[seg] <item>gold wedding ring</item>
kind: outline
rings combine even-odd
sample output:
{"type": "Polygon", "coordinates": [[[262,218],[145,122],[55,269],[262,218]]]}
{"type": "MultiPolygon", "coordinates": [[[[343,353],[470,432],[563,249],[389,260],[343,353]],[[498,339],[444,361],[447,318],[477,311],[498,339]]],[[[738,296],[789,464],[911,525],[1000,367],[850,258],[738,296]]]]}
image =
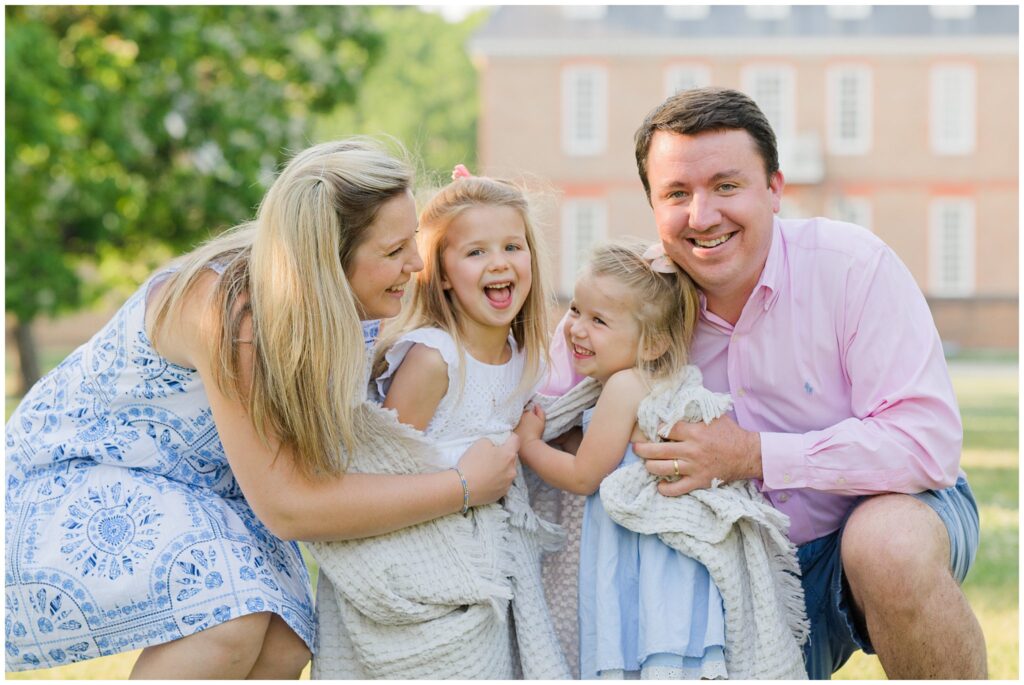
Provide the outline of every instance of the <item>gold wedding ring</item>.
{"type": "Polygon", "coordinates": [[[678,463],[677,459],[673,459],[672,462],[673,463],[674,475],[677,479],[680,478],[681,475],[678,467],[678,463]]]}

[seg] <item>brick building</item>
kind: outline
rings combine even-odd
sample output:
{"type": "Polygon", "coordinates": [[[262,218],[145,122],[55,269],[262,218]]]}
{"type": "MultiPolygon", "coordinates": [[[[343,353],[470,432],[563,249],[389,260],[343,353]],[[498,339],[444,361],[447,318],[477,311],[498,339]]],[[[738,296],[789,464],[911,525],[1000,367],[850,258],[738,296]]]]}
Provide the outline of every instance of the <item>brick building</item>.
{"type": "Polygon", "coordinates": [[[679,6],[508,6],[497,8],[471,41],[470,50],[479,71],[481,103],[478,149],[483,173],[544,178],[555,191],[539,212],[555,259],[560,294],[569,293],[579,259],[596,240],[625,234],[656,238],[653,220],[634,167],[632,135],[646,113],[666,96],[682,88],[711,84],[741,89],[760,103],[779,137],[781,167],[786,179],[782,216],[828,216],[865,225],[893,247],[909,267],[929,300],[943,339],[953,348],[1018,348],[1018,8],[1014,6],[679,6]]]}

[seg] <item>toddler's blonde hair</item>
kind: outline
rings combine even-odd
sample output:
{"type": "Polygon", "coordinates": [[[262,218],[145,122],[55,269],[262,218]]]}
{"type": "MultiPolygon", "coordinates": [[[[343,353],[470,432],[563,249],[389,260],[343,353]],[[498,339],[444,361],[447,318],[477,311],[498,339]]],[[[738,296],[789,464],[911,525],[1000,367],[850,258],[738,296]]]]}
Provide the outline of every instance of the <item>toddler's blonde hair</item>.
{"type": "Polygon", "coordinates": [[[654,270],[643,256],[650,244],[639,239],[627,237],[600,244],[593,249],[581,276],[589,275],[612,278],[626,288],[632,295],[631,310],[640,328],[636,367],[650,383],[673,376],[688,362],[688,348],[693,336],[699,304],[698,294],[692,280],[684,272],[662,273],[654,270]]]}

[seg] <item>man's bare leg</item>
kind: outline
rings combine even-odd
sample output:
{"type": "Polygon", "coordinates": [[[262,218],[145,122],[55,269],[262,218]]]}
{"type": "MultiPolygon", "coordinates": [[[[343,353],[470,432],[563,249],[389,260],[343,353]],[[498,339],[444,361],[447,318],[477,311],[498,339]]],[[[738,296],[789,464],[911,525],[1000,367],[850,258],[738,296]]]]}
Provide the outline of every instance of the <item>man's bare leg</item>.
{"type": "Polygon", "coordinates": [[[984,638],[979,623],[949,569],[950,545],[946,528],[936,513],[925,504],[908,495],[890,494],[873,497],[860,505],[847,522],[841,543],[844,569],[857,610],[889,679],[983,679],[987,677],[987,662],[984,638]]]}

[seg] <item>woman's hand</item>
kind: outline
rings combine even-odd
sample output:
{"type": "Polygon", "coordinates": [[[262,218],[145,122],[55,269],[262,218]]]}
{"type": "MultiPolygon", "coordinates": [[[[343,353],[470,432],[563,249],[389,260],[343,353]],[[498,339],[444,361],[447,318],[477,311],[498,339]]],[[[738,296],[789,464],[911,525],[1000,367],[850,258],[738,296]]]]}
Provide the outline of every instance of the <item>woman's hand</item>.
{"type": "Polygon", "coordinates": [[[513,432],[503,445],[496,446],[486,438],[482,438],[471,445],[458,462],[469,488],[470,506],[493,503],[505,495],[510,487],[516,475],[516,456],[519,449],[519,438],[513,432]]]}

